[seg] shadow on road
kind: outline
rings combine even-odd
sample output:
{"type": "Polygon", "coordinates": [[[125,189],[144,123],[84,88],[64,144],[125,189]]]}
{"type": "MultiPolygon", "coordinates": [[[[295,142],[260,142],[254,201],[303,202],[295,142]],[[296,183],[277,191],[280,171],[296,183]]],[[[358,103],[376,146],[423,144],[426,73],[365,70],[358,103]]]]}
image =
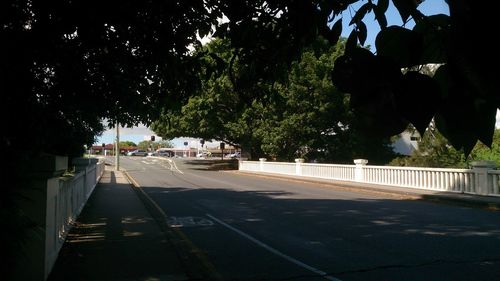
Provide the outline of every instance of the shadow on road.
{"type": "Polygon", "coordinates": [[[195,160],[189,160],[184,162],[186,165],[191,166],[190,169],[199,170],[208,170],[212,171],[221,170],[237,170],[238,168],[238,160],[236,159],[227,159],[223,160],[219,159],[197,159],[195,160]]]}
{"type": "MultiPolygon", "coordinates": [[[[161,206],[166,206],[167,213],[171,210],[190,215],[196,208],[199,216],[210,214],[244,232],[269,242],[275,247],[288,254],[315,261],[331,275],[344,280],[424,280],[431,276],[437,280],[487,280],[493,276],[499,276],[500,252],[500,213],[483,211],[476,209],[453,207],[415,200],[370,199],[365,198],[343,199],[311,199],[289,192],[281,191],[278,187],[266,190],[260,187],[250,191],[239,191],[224,187],[197,188],[177,186],[173,188],[151,186],[142,188],[161,206]]],[[[217,225],[201,226],[196,230],[200,240],[195,242],[209,248],[208,252],[217,257],[215,265],[226,279],[257,280],[279,278],[295,278],[294,273],[278,264],[271,268],[259,263],[260,257],[239,241],[225,239],[217,240],[212,232],[217,225]],[[253,260],[255,264],[247,264],[253,260]]],[[[195,233],[190,227],[189,232],[195,233]]]]}

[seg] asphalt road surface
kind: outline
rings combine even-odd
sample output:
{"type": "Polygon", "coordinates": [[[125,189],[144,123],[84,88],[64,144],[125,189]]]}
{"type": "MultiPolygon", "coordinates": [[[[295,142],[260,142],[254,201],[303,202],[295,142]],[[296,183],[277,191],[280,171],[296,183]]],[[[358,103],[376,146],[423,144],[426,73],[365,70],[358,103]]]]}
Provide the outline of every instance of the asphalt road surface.
{"type": "Polygon", "coordinates": [[[173,159],[174,161],[149,157],[121,157],[121,166],[142,188],[168,216],[168,224],[182,232],[213,266],[219,276],[224,280],[452,280],[500,280],[500,213],[465,207],[438,204],[424,201],[406,200],[363,192],[358,192],[324,185],[240,174],[234,172],[209,170],[206,161],[197,159],[173,159]]]}

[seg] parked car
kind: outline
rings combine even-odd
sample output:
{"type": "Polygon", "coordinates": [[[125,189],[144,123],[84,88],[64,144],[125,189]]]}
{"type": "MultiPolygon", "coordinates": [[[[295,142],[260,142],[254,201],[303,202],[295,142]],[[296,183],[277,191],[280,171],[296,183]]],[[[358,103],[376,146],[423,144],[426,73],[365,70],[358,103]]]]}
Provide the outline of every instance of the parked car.
{"type": "Polygon", "coordinates": [[[229,155],[230,158],[240,158],[241,156],[241,152],[236,152],[234,153],[229,155]]]}
{"type": "Polygon", "coordinates": [[[129,156],[145,156],[147,155],[147,151],[138,149],[138,150],[131,151],[126,154],[129,156]]]}
{"type": "Polygon", "coordinates": [[[174,152],[168,149],[164,148],[159,148],[161,149],[156,150],[156,156],[170,157],[173,156],[174,152]]]}
{"type": "Polygon", "coordinates": [[[204,151],[202,152],[197,154],[196,157],[199,158],[205,158],[213,156],[211,155],[213,154],[209,151],[204,151]]]}

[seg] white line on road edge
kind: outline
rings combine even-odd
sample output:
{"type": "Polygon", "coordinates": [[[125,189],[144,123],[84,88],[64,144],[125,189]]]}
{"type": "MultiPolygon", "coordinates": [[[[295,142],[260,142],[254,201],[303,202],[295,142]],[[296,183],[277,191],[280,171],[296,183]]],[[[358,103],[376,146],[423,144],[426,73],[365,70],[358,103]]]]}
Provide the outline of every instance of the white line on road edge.
{"type": "Polygon", "coordinates": [[[210,218],[215,221],[227,228],[233,231],[258,245],[274,254],[283,258],[303,268],[313,272],[328,280],[335,281],[341,281],[341,280],[327,274],[327,273],[320,270],[304,263],[279,251],[249,235],[242,231],[232,226],[213,216],[209,214],[205,214],[210,218]]]}
{"type": "Polygon", "coordinates": [[[175,162],[176,161],[170,160],[172,159],[168,159],[166,160],[170,163],[172,172],[174,167],[175,169],[175,170],[182,174],[185,174],[180,170],[179,170],[175,162]]]}

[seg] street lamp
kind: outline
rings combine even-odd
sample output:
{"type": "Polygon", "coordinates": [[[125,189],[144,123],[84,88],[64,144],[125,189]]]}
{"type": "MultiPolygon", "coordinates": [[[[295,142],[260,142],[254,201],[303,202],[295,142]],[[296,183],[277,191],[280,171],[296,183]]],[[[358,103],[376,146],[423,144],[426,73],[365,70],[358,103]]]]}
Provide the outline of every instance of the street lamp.
{"type": "Polygon", "coordinates": [[[115,170],[118,171],[119,171],[120,167],[119,158],[120,151],[119,148],[119,124],[117,121],[116,126],[116,137],[115,154],[115,170]]]}

